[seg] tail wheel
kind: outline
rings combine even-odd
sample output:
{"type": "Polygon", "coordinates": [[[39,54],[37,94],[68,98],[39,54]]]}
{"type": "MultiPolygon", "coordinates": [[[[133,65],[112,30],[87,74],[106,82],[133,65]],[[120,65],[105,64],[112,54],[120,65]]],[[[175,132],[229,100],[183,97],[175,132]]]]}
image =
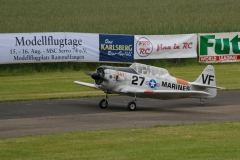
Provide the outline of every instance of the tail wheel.
{"type": "Polygon", "coordinates": [[[129,112],[130,111],[132,111],[136,110],[136,103],[132,101],[133,102],[129,102],[127,107],[128,107],[129,112]]]}
{"type": "Polygon", "coordinates": [[[107,108],[108,104],[108,101],[106,99],[102,99],[99,103],[99,107],[102,109],[103,109],[107,108]]]}

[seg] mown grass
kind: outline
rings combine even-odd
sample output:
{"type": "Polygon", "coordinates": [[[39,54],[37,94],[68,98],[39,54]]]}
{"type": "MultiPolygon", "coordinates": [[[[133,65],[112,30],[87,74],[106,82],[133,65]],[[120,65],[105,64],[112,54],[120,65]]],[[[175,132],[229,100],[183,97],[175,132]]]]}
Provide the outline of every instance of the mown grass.
{"type": "MultiPolygon", "coordinates": [[[[73,82],[77,80],[85,82],[94,83],[90,76],[86,75],[83,71],[74,71],[62,70],[64,71],[48,72],[35,72],[31,73],[21,72],[15,75],[10,75],[0,74],[0,101],[7,101],[30,100],[50,99],[63,98],[75,98],[79,97],[100,96],[104,96],[104,92],[100,91],[74,84],[73,82]]],[[[240,89],[240,85],[239,78],[240,72],[239,63],[231,63],[227,64],[213,64],[215,67],[217,85],[224,87],[228,90],[236,90],[240,89]]],[[[195,81],[200,74],[206,66],[206,64],[204,65],[174,66],[170,67],[166,67],[171,75],[185,80],[191,81],[195,81]]]]}
{"type": "Polygon", "coordinates": [[[207,123],[186,125],[166,126],[159,125],[153,128],[143,129],[135,129],[125,130],[121,129],[117,130],[97,131],[89,131],[70,133],[43,135],[39,135],[6,139],[0,139],[0,156],[2,160],[20,159],[36,159],[60,159],[99,159],[112,160],[129,159],[133,160],[144,159],[173,159],[184,160],[189,159],[193,160],[208,159],[219,159],[228,160],[226,159],[236,160],[240,158],[240,151],[239,147],[240,139],[239,135],[240,129],[240,122],[226,122],[224,123],[207,123]]]}
{"type": "Polygon", "coordinates": [[[42,73],[27,74],[15,76],[7,76],[1,77],[0,84],[0,91],[1,89],[0,96],[0,101],[6,101],[29,100],[45,99],[62,98],[69,98],[84,97],[102,95],[104,94],[98,90],[94,90],[89,88],[80,86],[73,83],[76,80],[80,79],[83,81],[94,83],[93,82],[90,77],[86,75],[82,72],[46,72],[42,73]]]}
{"type": "Polygon", "coordinates": [[[2,22],[0,26],[0,33],[9,33],[42,32],[74,32],[97,33],[128,34],[155,35],[162,34],[174,34],[216,32],[235,32],[240,30],[240,22],[237,20],[240,18],[239,11],[240,5],[239,1],[233,0],[200,0],[183,0],[179,1],[171,0],[153,0],[149,1],[141,0],[105,0],[101,1],[97,0],[71,0],[67,1],[63,0],[33,0],[23,0],[19,1],[13,0],[0,0],[0,21],[2,22]]]}

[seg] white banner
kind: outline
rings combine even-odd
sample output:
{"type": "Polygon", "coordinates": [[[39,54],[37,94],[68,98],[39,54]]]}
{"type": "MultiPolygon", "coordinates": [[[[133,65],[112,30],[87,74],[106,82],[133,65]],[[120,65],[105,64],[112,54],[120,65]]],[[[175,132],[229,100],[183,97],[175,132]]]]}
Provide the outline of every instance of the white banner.
{"type": "Polygon", "coordinates": [[[214,62],[239,62],[240,60],[240,35],[239,37],[240,32],[232,32],[228,33],[205,33],[199,34],[199,62],[203,62],[207,63],[214,62]]]}
{"type": "Polygon", "coordinates": [[[56,62],[79,61],[99,61],[99,34],[75,33],[54,32],[56,33],[18,33],[4,34],[0,34],[0,63],[26,63],[49,62],[56,62]]]}
{"type": "Polygon", "coordinates": [[[158,59],[179,58],[196,58],[197,56],[197,34],[184,34],[180,35],[135,35],[134,38],[135,49],[134,54],[134,58],[137,59],[158,59]]]}

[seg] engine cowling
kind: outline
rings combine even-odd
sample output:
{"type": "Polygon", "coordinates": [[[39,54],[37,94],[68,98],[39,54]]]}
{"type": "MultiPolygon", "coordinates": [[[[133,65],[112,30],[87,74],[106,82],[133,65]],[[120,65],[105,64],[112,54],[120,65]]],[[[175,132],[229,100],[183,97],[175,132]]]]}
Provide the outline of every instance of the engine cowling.
{"type": "Polygon", "coordinates": [[[97,71],[90,76],[93,78],[96,85],[101,85],[105,79],[104,77],[105,75],[104,69],[101,67],[100,67],[96,70],[97,71]]]}

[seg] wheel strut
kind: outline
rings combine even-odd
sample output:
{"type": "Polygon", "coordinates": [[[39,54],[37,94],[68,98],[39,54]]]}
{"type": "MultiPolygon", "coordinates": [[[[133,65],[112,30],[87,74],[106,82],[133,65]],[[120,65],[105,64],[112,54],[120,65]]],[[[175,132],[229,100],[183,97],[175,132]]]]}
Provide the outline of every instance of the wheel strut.
{"type": "Polygon", "coordinates": [[[204,103],[201,97],[199,100],[199,102],[202,106],[204,103]]]}
{"type": "Polygon", "coordinates": [[[136,98],[137,98],[135,93],[134,100],[132,101],[137,101],[136,98]]]}

